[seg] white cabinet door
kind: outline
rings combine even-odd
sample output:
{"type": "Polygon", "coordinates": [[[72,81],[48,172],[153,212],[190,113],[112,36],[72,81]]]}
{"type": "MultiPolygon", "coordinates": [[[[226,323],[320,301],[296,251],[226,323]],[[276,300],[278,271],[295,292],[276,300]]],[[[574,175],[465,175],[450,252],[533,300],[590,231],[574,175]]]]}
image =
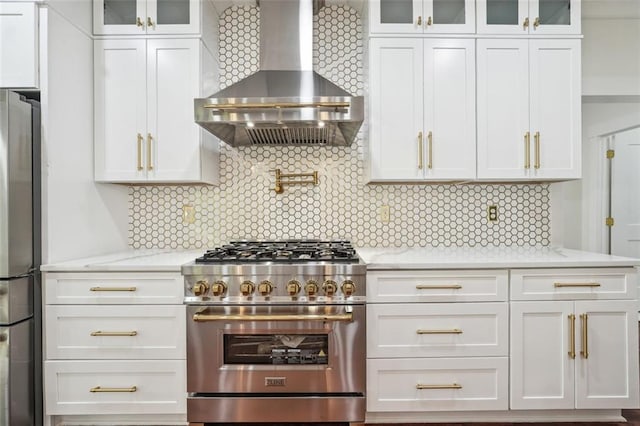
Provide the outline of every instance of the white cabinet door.
{"type": "Polygon", "coordinates": [[[169,181],[196,180],[200,177],[200,155],[190,155],[200,151],[199,127],[193,120],[193,99],[199,95],[199,41],[195,39],[182,39],[166,40],[148,40],[147,48],[147,131],[145,135],[147,152],[146,165],[149,180],[169,181]]]}
{"type": "Polygon", "coordinates": [[[554,301],[552,302],[512,302],[510,318],[511,335],[510,340],[511,349],[510,358],[510,409],[573,409],[575,396],[575,361],[569,353],[572,346],[571,333],[573,309],[573,301],[554,301]]]}
{"type": "Polygon", "coordinates": [[[424,33],[440,34],[463,33],[475,33],[475,0],[425,0],[423,7],[423,23],[424,33]]]}
{"type": "Polygon", "coordinates": [[[371,0],[369,3],[370,33],[422,33],[423,29],[423,0],[406,0],[399,2],[396,0],[371,0]]]}
{"type": "Polygon", "coordinates": [[[145,40],[120,39],[118,40],[98,40],[94,41],[95,103],[95,177],[97,181],[117,181],[137,182],[146,180],[146,155],[145,140],[147,124],[146,119],[146,55],[145,40]]]}
{"type": "Polygon", "coordinates": [[[575,301],[575,308],[577,325],[576,338],[580,341],[578,345],[576,380],[576,401],[575,408],[581,409],[612,408],[637,408],[639,403],[638,376],[638,337],[637,306],[635,301],[575,301]]]}
{"type": "Polygon", "coordinates": [[[517,179],[526,177],[531,164],[526,135],[529,131],[528,72],[528,40],[488,39],[478,39],[477,44],[478,55],[477,80],[478,91],[477,112],[478,119],[477,128],[477,175],[479,179],[517,179]]]}
{"type": "Polygon", "coordinates": [[[423,138],[423,145],[425,178],[431,180],[473,179],[476,175],[475,75],[475,41],[470,39],[425,39],[424,44],[424,104],[425,112],[423,138]]]}
{"type": "Polygon", "coordinates": [[[525,40],[483,39],[478,41],[478,179],[541,180],[579,178],[581,173],[581,101],[580,40],[525,40]]]}
{"type": "Polygon", "coordinates": [[[557,35],[580,34],[581,0],[477,0],[477,33],[484,34],[557,35]]]}
{"type": "Polygon", "coordinates": [[[0,2],[0,88],[38,88],[38,36],[37,6],[35,2],[0,2]]]}
{"type": "Polygon", "coordinates": [[[423,41],[419,39],[376,39],[370,41],[370,144],[370,176],[372,180],[384,181],[405,180],[416,180],[422,178],[424,165],[419,156],[423,129],[423,41]]]}
{"type": "Polygon", "coordinates": [[[101,35],[133,35],[156,34],[197,34],[200,29],[200,2],[196,0],[93,0],[93,11],[94,33],[101,35]]]}
{"type": "Polygon", "coordinates": [[[532,169],[533,177],[540,179],[553,178],[579,178],[581,173],[581,79],[580,40],[543,40],[529,40],[530,80],[530,116],[532,169]]]}
{"type": "Polygon", "coordinates": [[[370,34],[387,34],[391,33],[406,34],[414,34],[431,33],[435,34],[460,33],[475,33],[475,5],[473,0],[405,0],[401,1],[395,0],[370,0],[369,7],[370,24],[369,29],[370,34]]]}

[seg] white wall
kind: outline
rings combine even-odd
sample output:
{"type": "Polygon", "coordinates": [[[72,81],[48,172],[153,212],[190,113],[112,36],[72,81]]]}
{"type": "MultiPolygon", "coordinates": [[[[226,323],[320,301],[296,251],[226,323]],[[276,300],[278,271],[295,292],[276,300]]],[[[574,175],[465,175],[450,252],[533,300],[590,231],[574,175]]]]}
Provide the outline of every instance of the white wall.
{"type": "Polygon", "coordinates": [[[106,253],[127,248],[128,200],[128,188],[123,186],[96,184],[93,179],[93,43],[90,32],[91,2],[78,2],[52,1],[49,7],[41,8],[41,94],[43,109],[43,262],[48,263],[106,253]],[[67,12],[73,20],[73,25],[67,17],[67,12]]]}

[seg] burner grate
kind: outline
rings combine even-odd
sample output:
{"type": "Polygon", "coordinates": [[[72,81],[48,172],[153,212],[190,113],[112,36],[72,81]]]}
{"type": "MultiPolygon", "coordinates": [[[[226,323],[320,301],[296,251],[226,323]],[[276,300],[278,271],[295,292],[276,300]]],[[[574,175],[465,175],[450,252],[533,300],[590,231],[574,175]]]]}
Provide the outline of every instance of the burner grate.
{"type": "Polygon", "coordinates": [[[358,262],[359,258],[349,241],[339,240],[334,241],[314,240],[289,240],[255,241],[239,240],[241,241],[233,241],[226,245],[206,251],[203,256],[197,258],[195,263],[232,263],[241,262],[254,263],[258,262],[293,263],[324,262],[344,262],[349,263],[358,262]]]}

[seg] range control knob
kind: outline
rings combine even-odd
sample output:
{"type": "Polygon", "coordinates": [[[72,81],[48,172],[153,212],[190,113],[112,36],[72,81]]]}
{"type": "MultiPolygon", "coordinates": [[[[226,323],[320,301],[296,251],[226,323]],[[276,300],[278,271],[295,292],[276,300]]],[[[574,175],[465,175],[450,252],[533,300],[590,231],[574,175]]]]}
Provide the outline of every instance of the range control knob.
{"type": "Polygon", "coordinates": [[[255,286],[253,282],[249,280],[245,280],[247,281],[243,281],[240,285],[240,291],[243,296],[247,296],[252,295],[255,289],[255,286]]]}
{"type": "Polygon", "coordinates": [[[192,290],[194,295],[197,296],[201,296],[206,294],[208,289],[208,285],[207,281],[203,280],[198,280],[193,286],[192,290]]]}
{"type": "Polygon", "coordinates": [[[305,285],[304,290],[306,294],[310,297],[314,297],[317,295],[319,288],[317,282],[314,280],[308,280],[305,285]]]}
{"type": "Polygon", "coordinates": [[[323,289],[326,296],[331,297],[337,292],[337,284],[335,281],[331,280],[325,280],[323,284],[323,289]]]}
{"type": "Polygon", "coordinates": [[[263,296],[267,296],[272,292],[273,288],[273,286],[271,282],[267,280],[262,280],[258,286],[258,292],[263,296]]]}
{"type": "Polygon", "coordinates": [[[345,297],[349,297],[355,293],[356,291],[356,287],[353,281],[351,280],[344,280],[341,287],[342,292],[345,297]]]}
{"type": "Polygon", "coordinates": [[[300,292],[301,286],[299,281],[295,280],[290,280],[287,284],[286,289],[289,296],[295,296],[300,292]]]}
{"type": "Polygon", "coordinates": [[[211,288],[211,292],[213,296],[224,296],[227,290],[227,286],[225,282],[220,280],[219,280],[212,283],[211,288]]]}

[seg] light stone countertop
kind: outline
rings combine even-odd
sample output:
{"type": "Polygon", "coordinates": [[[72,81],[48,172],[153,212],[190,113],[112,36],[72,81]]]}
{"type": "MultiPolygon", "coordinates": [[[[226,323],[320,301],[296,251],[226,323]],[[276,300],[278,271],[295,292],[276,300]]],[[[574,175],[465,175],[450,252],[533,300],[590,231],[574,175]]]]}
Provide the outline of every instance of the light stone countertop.
{"type": "MultiPolygon", "coordinates": [[[[370,270],[399,269],[459,269],[504,268],[571,267],[623,267],[640,266],[640,259],[635,259],[567,249],[555,247],[455,247],[431,248],[355,248],[370,270]]],[[[111,254],[43,265],[40,269],[45,272],[154,272],[180,272],[181,265],[192,261],[204,253],[205,249],[189,250],[163,249],[139,250],[134,249],[111,254]]]]}
{"type": "Polygon", "coordinates": [[[367,270],[410,269],[468,269],[491,268],[591,267],[621,267],[640,266],[640,259],[635,259],[589,252],[579,251],[556,247],[451,247],[441,248],[432,247],[428,248],[360,248],[356,250],[367,266],[367,270]]]}

